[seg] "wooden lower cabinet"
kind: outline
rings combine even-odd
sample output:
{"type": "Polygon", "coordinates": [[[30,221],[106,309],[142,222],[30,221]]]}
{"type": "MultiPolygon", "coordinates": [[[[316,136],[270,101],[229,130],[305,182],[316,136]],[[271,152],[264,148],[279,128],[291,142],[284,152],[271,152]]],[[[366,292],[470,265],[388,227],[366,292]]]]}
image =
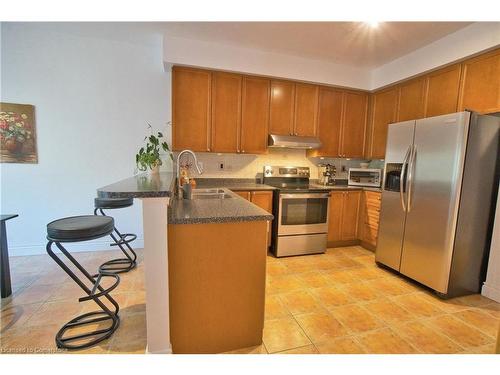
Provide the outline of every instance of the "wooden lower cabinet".
{"type": "Polygon", "coordinates": [[[377,244],[379,224],[379,220],[381,203],[381,192],[363,191],[362,197],[362,201],[359,219],[359,226],[360,230],[359,237],[362,243],[365,244],[374,249],[377,244]]]}
{"type": "MultiPolygon", "coordinates": [[[[250,201],[261,208],[272,214],[273,208],[273,191],[263,191],[257,190],[259,191],[233,191],[238,195],[250,201]]],[[[272,222],[269,222],[268,229],[268,247],[271,243],[272,227],[272,222]]]]}
{"type": "Polygon", "coordinates": [[[249,201],[251,200],[250,191],[234,191],[234,193],[240,196],[249,201]]]}
{"type": "Polygon", "coordinates": [[[358,239],[358,218],[362,191],[335,191],[330,193],[328,242],[349,241],[358,239]]]}

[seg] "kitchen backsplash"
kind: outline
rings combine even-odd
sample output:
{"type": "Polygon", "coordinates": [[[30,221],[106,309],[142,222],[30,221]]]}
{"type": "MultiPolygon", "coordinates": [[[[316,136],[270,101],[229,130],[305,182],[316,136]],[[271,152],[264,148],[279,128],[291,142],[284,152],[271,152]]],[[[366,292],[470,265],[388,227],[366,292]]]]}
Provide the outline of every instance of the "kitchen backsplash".
{"type": "MultiPolygon", "coordinates": [[[[307,158],[305,150],[291,149],[269,149],[267,154],[258,155],[240,154],[197,153],[198,161],[203,163],[203,178],[261,178],[262,174],[263,166],[268,165],[303,166],[311,167],[311,178],[315,179],[319,177],[316,165],[329,163],[335,165],[337,170],[337,178],[342,179],[347,179],[347,172],[349,168],[359,167],[360,163],[367,160],[353,159],[318,158],[307,158]]],[[[370,161],[370,168],[383,168],[384,164],[383,160],[377,160],[370,161]]],[[[197,172],[191,169],[190,175],[196,178],[197,172]]],[[[181,159],[181,166],[188,159],[187,155],[181,159]]],[[[188,160],[192,163],[190,155],[188,160]]]]}

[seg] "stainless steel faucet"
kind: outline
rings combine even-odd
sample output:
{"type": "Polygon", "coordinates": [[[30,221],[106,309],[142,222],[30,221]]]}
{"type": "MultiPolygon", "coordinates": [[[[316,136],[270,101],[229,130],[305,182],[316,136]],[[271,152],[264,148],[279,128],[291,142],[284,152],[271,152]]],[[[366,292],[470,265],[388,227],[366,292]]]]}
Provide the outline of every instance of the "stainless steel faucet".
{"type": "Polygon", "coordinates": [[[181,190],[180,173],[180,159],[183,154],[191,154],[194,160],[196,168],[199,174],[203,174],[203,170],[200,166],[197,160],[197,158],[194,152],[188,149],[186,149],[178,153],[177,160],[177,169],[176,173],[177,181],[177,185],[179,194],[182,194],[181,190]]]}

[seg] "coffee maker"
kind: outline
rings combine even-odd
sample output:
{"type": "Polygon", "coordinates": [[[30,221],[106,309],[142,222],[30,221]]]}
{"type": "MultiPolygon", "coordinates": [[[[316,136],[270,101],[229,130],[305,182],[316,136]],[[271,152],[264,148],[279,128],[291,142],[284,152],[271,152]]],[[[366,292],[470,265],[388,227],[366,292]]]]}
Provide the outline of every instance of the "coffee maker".
{"type": "Polygon", "coordinates": [[[336,173],[336,169],[335,165],[329,164],[319,164],[318,167],[318,184],[326,186],[335,185],[336,173]]]}

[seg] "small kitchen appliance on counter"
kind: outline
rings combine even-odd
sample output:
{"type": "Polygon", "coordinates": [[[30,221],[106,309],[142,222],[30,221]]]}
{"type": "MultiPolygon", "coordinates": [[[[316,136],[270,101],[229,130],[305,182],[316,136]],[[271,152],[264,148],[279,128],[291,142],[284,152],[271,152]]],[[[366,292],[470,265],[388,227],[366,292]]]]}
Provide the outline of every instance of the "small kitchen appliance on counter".
{"type": "Polygon", "coordinates": [[[382,173],[381,169],[356,168],[349,168],[348,175],[348,185],[355,186],[377,187],[381,187],[381,177],[382,173]]]}
{"type": "Polygon", "coordinates": [[[330,186],[335,185],[336,181],[336,169],[335,165],[329,164],[318,164],[318,184],[321,185],[326,186],[330,186]]]}
{"type": "Polygon", "coordinates": [[[276,257],[320,253],[325,253],[327,245],[328,217],[329,194],[328,189],[321,189],[321,187],[309,185],[310,171],[309,167],[265,166],[263,183],[277,188],[273,194],[273,213],[274,217],[271,249],[276,257]]]}

